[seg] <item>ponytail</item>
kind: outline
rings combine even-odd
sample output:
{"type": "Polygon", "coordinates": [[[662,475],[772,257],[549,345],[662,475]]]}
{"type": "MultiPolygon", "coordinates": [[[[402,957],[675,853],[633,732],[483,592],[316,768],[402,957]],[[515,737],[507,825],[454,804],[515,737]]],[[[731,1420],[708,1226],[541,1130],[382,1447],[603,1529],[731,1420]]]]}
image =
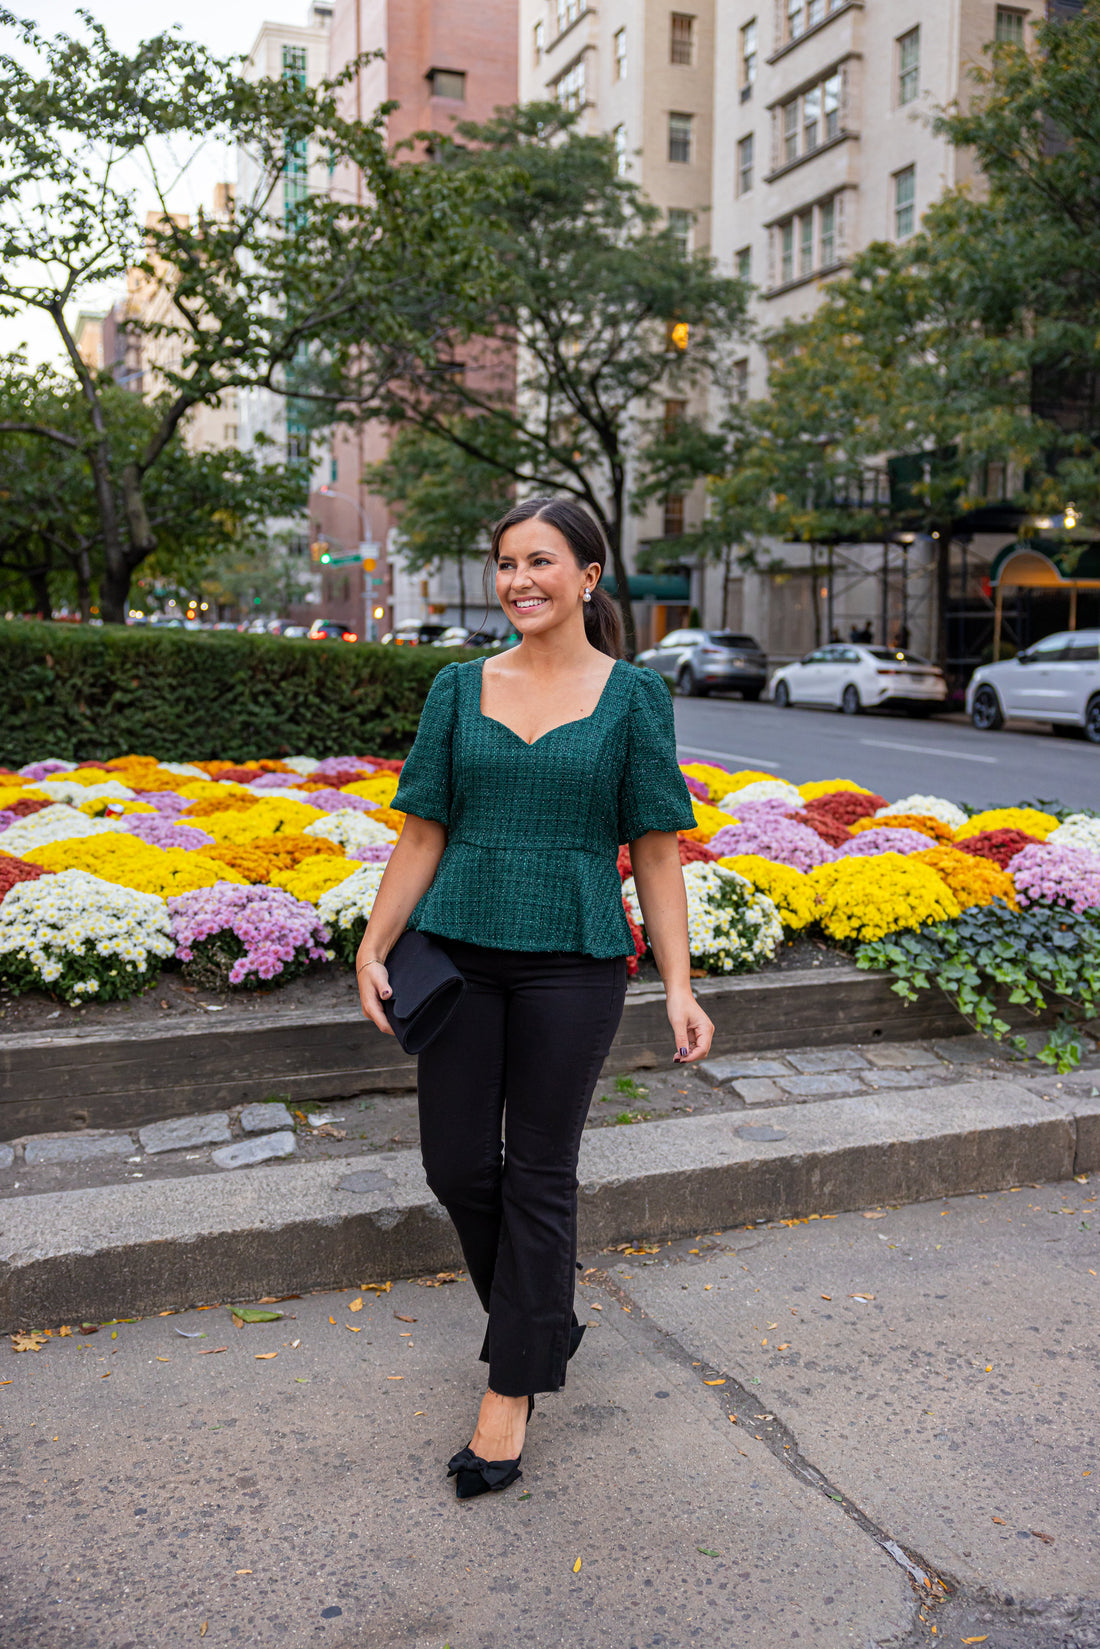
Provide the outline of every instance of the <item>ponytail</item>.
{"type": "MultiPolygon", "coordinates": [[[[509,528],[532,519],[544,519],[562,534],[574,555],[579,568],[584,569],[594,563],[599,565],[602,578],[606,565],[607,544],[600,526],[587,509],[573,499],[543,496],[527,499],[511,508],[494,526],[485,579],[487,596],[491,569],[499,558],[501,540],[509,528]]],[[[619,606],[601,586],[597,585],[584,605],[585,632],[590,645],[615,659],[623,657],[623,631],[619,606]]]]}

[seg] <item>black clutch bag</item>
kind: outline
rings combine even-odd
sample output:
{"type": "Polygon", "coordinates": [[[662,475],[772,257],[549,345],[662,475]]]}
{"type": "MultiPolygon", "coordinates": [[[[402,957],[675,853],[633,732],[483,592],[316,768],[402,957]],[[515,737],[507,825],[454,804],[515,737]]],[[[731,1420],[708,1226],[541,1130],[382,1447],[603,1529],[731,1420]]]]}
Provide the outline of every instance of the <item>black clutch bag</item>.
{"type": "Polygon", "coordinates": [[[392,993],[382,1004],[388,1021],[402,1049],[409,1054],[418,1054],[437,1036],[458,1005],[466,989],[466,981],[442,947],[429,936],[416,930],[407,930],[393,946],[385,961],[392,993]]]}

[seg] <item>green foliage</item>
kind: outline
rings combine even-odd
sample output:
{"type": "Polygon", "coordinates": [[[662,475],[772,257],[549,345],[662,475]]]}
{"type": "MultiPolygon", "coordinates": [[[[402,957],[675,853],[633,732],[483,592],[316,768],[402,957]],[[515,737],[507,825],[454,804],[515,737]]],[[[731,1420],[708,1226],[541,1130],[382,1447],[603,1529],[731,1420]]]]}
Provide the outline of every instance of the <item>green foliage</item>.
{"type": "Polygon", "coordinates": [[[471,208],[492,273],[452,291],[438,317],[440,343],[415,355],[393,351],[391,370],[378,350],[364,354],[361,337],[349,331],[342,349],[315,366],[320,379],[355,419],[381,414],[395,424],[416,424],[526,489],[569,493],[589,506],[608,535],[628,646],[633,651],[633,624],[621,544],[629,465],[649,438],[643,426],[657,399],[722,381],[730,339],[745,330],[745,283],[720,276],[708,255],[684,256],[682,245],[635,183],[619,175],[610,137],[587,134],[555,103],[502,110],[485,124],[461,123],[453,135],[430,133],[436,180],[454,192],[449,214],[471,208]],[[359,382],[364,369],[382,391],[359,382]],[[679,347],[669,335],[680,324],[679,347]]]}
{"type": "Polygon", "coordinates": [[[115,757],[130,752],[149,753],[163,760],[271,758],[295,753],[404,755],[411,744],[430,682],[451,656],[446,650],[288,641],[273,637],[109,627],[94,629],[17,622],[0,625],[0,761],[13,768],[48,755],[72,760],[115,757]]]}
{"type": "Polygon", "coordinates": [[[146,969],[118,956],[100,956],[94,939],[88,939],[80,952],[68,949],[60,955],[61,972],[47,983],[39,970],[29,958],[17,952],[9,952],[0,959],[0,971],[5,987],[14,995],[45,990],[74,1007],[90,1002],[125,1000],[146,990],[158,979],[163,962],[156,958],[146,969]],[[88,981],[96,981],[97,987],[92,993],[87,989],[88,981]]]}
{"type": "Polygon", "coordinates": [[[954,921],[930,925],[914,933],[897,933],[859,947],[854,960],[861,969],[888,969],[897,976],[893,989],[906,1001],[916,1001],[920,991],[939,986],[975,1030],[1024,1054],[1028,1048],[1024,1036],[1013,1034],[998,1005],[1007,1003],[1037,1016],[1056,1003],[1062,1014],[1037,1057],[1064,1073],[1079,1064],[1081,1050],[1076,1027],[1095,1016],[1100,995],[1100,924],[1094,916],[1039,906],[1015,913],[998,900],[987,907],[970,909],[954,921]]]}

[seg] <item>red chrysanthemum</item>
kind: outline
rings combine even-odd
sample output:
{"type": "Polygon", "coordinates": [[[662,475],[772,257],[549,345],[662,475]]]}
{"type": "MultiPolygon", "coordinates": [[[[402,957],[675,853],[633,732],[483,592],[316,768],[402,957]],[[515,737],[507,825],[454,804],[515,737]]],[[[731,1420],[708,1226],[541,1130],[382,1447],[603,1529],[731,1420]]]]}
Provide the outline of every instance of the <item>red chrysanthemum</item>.
{"type": "Polygon", "coordinates": [[[988,859],[1004,870],[1014,857],[1024,849],[1038,844],[1039,839],[1021,830],[1009,828],[981,832],[951,844],[959,851],[988,859]]]}

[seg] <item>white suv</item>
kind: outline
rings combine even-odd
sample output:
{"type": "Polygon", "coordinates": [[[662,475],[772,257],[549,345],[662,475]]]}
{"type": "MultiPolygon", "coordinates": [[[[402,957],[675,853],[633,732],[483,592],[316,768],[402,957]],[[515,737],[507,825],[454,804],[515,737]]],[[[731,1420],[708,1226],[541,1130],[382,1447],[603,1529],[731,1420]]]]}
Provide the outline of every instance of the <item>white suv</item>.
{"type": "Polygon", "coordinates": [[[1000,728],[1007,717],[1018,717],[1048,722],[1054,727],[1080,727],[1089,741],[1100,745],[1100,630],[1083,630],[1049,635],[1014,658],[979,667],[967,688],[967,710],[975,727],[986,732],[1000,728]]]}

